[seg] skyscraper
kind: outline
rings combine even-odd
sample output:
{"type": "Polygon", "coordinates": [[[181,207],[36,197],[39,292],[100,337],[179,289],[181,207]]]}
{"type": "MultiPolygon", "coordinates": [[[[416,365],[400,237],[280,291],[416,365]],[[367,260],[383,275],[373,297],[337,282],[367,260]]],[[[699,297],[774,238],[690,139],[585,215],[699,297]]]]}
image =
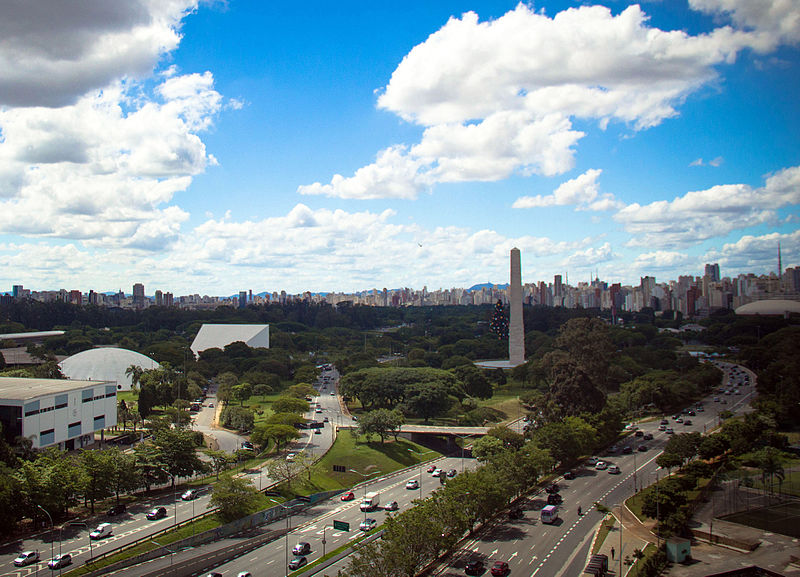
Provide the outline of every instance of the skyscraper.
{"type": "Polygon", "coordinates": [[[144,287],[142,283],[135,283],[133,286],[133,303],[135,308],[143,308],[145,299],[144,291],[144,287]]]}

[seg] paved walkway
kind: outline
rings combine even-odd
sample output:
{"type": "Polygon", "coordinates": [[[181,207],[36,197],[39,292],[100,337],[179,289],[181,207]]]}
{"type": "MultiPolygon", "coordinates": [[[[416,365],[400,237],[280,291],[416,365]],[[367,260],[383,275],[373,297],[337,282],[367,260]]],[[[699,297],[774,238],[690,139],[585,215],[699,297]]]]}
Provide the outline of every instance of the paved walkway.
{"type": "Polygon", "coordinates": [[[650,532],[648,527],[644,525],[623,505],[614,509],[609,517],[615,519],[615,524],[608,534],[597,552],[608,556],[609,568],[608,575],[624,577],[631,568],[635,550],[643,550],[649,542],[656,542],[656,537],[650,532]]]}

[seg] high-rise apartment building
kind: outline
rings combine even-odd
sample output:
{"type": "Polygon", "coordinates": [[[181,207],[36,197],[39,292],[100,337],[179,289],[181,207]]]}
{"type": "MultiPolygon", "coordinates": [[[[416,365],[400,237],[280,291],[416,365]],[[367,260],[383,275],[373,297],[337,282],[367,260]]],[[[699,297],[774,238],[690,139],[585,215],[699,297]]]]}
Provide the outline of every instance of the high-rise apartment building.
{"type": "Polygon", "coordinates": [[[135,283],[133,286],[133,304],[135,308],[144,308],[145,299],[144,290],[144,285],[141,283],[135,283]]]}
{"type": "Polygon", "coordinates": [[[704,276],[708,278],[711,282],[718,282],[721,280],[719,264],[715,263],[713,264],[705,264],[705,272],[704,276]]]}

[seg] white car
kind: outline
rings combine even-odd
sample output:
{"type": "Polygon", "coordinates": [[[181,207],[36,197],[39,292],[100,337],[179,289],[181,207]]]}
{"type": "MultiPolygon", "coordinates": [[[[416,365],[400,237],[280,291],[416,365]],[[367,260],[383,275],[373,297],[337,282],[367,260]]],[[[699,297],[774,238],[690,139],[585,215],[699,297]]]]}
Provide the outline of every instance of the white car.
{"type": "Polygon", "coordinates": [[[96,529],[89,534],[90,539],[102,539],[112,535],[112,525],[109,523],[101,523],[96,529]]]}
{"type": "Polygon", "coordinates": [[[587,460],[587,465],[591,466],[595,466],[598,462],[599,460],[597,457],[593,456],[587,460]]]}
{"type": "Polygon", "coordinates": [[[616,465],[612,465],[608,468],[607,472],[610,474],[618,474],[621,472],[618,466],[616,465]]]}
{"type": "Polygon", "coordinates": [[[443,475],[444,473],[444,471],[440,468],[436,468],[431,474],[432,477],[439,477],[443,475]]]}
{"type": "Polygon", "coordinates": [[[604,470],[608,468],[608,464],[606,462],[602,461],[598,461],[595,466],[596,471],[597,470],[604,470]]]}
{"type": "Polygon", "coordinates": [[[286,460],[288,461],[292,461],[295,459],[296,455],[295,453],[291,452],[286,455],[286,460]]]}
{"type": "Polygon", "coordinates": [[[20,554],[13,562],[15,566],[20,567],[37,562],[39,561],[40,557],[38,551],[27,551],[20,554]]]}
{"type": "Polygon", "coordinates": [[[406,483],[405,488],[408,490],[414,490],[419,489],[419,483],[417,479],[409,479],[406,483]]]}

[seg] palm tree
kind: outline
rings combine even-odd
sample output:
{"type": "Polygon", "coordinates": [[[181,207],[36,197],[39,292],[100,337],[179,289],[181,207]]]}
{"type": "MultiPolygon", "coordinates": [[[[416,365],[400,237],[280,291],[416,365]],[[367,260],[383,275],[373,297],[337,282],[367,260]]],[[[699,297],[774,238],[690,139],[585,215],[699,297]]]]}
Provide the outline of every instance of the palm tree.
{"type": "Polygon", "coordinates": [[[134,365],[130,365],[125,372],[126,376],[131,377],[131,384],[133,390],[138,390],[138,385],[139,387],[141,377],[144,371],[141,366],[134,365]]]}
{"type": "Polygon", "coordinates": [[[758,452],[758,465],[761,470],[762,481],[766,493],[767,487],[767,478],[770,482],[769,487],[769,492],[772,493],[773,479],[777,476],[781,484],[785,477],[785,472],[782,465],[784,458],[783,454],[778,450],[773,447],[767,447],[758,452]]]}

